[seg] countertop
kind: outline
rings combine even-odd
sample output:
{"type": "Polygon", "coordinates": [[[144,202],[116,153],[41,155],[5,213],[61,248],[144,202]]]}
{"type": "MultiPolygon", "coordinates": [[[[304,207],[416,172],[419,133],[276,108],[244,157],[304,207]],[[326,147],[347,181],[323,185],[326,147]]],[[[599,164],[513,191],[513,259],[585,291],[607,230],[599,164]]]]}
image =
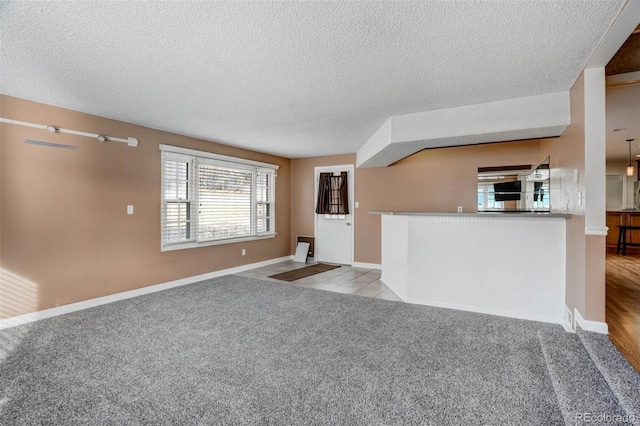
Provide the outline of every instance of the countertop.
{"type": "Polygon", "coordinates": [[[419,216],[450,216],[473,217],[499,217],[503,218],[516,217],[520,217],[544,219],[549,218],[570,218],[571,214],[541,212],[491,212],[467,213],[445,212],[423,212],[391,211],[368,211],[369,214],[392,215],[419,216]]]}

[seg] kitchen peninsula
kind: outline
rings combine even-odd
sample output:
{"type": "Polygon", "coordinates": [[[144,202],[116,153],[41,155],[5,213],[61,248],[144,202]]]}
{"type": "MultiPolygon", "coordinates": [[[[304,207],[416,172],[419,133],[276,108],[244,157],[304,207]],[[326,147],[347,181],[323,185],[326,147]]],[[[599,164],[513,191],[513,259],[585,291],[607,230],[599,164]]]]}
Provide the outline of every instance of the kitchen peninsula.
{"type": "Polygon", "coordinates": [[[380,214],[382,227],[382,281],[404,301],[414,303],[563,324],[566,281],[566,219],[571,215],[546,213],[443,213],[370,211],[369,214],[380,214]]]}

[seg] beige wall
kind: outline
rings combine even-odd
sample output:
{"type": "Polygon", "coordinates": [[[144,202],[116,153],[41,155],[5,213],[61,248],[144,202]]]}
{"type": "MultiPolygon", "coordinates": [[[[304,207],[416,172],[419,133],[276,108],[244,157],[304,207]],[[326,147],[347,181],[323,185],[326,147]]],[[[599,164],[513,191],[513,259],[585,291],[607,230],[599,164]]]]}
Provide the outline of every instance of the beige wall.
{"type": "Polygon", "coordinates": [[[605,322],[606,318],[606,282],[605,278],[606,260],[606,236],[590,235],[585,235],[585,308],[581,313],[584,319],[592,321],[605,322]]]}
{"type": "MultiPolygon", "coordinates": [[[[624,200],[625,204],[623,207],[627,207],[631,208],[634,207],[634,183],[636,180],[636,174],[633,176],[626,176],[626,168],[628,165],[628,161],[624,160],[617,161],[606,161],[606,174],[622,174],[624,179],[626,180],[626,189],[627,189],[624,200]]],[[[632,164],[636,166],[635,160],[632,164]]],[[[637,174],[637,169],[635,171],[637,174]]]]}
{"type": "MultiPolygon", "coordinates": [[[[315,202],[314,198],[315,184],[314,168],[322,166],[355,164],[355,154],[347,154],[345,155],[339,155],[297,159],[291,160],[291,236],[290,247],[291,253],[295,253],[295,244],[297,235],[314,236],[314,216],[315,202]]],[[[360,219],[357,211],[354,222],[357,227],[357,221],[360,219]]],[[[356,168],[356,186],[358,183],[358,171],[356,168]]]]}
{"type": "Polygon", "coordinates": [[[541,140],[541,155],[550,155],[551,163],[551,198],[555,212],[562,212],[565,208],[573,215],[567,222],[566,275],[567,273],[566,304],[573,312],[574,307],[584,314],[585,298],[585,274],[586,262],[585,257],[586,249],[584,205],[578,205],[577,191],[583,190],[585,155],[584,95],[584,80],[582,74],[570,91],[571,107],[571,124],[559,138],[541,140]],[[579,183],[574,183],[574,169],[578,169],[579,183]]]}
{"type": "MultiPolygon", "coordinates": [[[[1,96],[0,112],[3,117],[122,137],[132,136],[141,140],[138,149],[117,143],[102,144],[88,138],[11,125],[0,125],[0,263],[2,274],[0,282],[0,318],[16,315],[227,268],[288,255],[294,252],[296,235],[314,235],[314,167],[355,163],[355,154],[289,160],[14,98],[1,96]],[[277,219],[278,235],[275,239],[166,252],[160,252],[160,157],[159,144],[174,145],[278,164],[277,219]],[[23,144],[25,138],[79,146],[76,151],[23,144]],[[126,204],[135,205],[134,216],[126,215],[126,204]],[[247,248],[247,256],[241,257],[241,248],[247,248]]],[[[387,168],[357,168],[355,174],[355,198],[361,206],[355,213],[355,262],[380,263],[380,216],[367,214],[371,210],[455,212],[459,205],[467,212],[476,212],[476,173],[478,167],[539,163],[546,155],[552,156],[552,208],[563,212],[565,202],[573,217],[567,221],[567,306],[576,307],[589,319],[600,320],[602,294],[586,295],[589,287],[585,276],[587,243],[592,247],[588,256],[600,256],[600,239],[587,240],[584,234],[584,208],[577,205],[575,192],[582,189],[582,181],[573,184],[573,170],[578,169],[580,178],[584,175],[584,90],[581,76],[571,91],[572,124],[560,138],[438,149],[421,151],[387,168]]]]}
{"type": "MultiPolygon", "coordinates": [[[[477,167],[501,166],[520,164],[537,164],[545,158],[540,156],[540,142],[536,140],[428,150],[424,150],[385,168],[357,168],[355,174],[355,199],[361,204],[354,217],[355,235],[355,262],[381,263],[381,233],[380,216],[366,213],[372,210],[385,210],[451,212],[457,211],[457,206],[462,206],[465,212],[477,211],[477,167]]],[[[314,167],[355,163],[355,155],[348,155],[299,159],[292,160],[292,185],[291,189],[292,205],[292,226],[291,231],[293,248],[295,235],[313,235],[314,229],[314,167]]]]}
{"type": "Polygon", "coordinates": [[[141,144],[136,148],[115,142],[102,144],[89,138],[6,124],[0,126],[0,196],[0,265],[3,273],[0,282],[0,318],[7,317],[241,265],[290,255],[290,160],[177,135],[135,125],[9,97],[1,96],[0,101],[2,117],[121,137],[137,137],[141,144]],[[276,200],[278,236],[272,239],[165,252],[160,251],[160,144],[167,144],[271,163],[279,165],[276,200]],[[24,138],[77,146],[77,151],[24,144],[24,138]],[[128,204],[135,205],[135,214],[129,217],[125,211],[128,204]],[[247,256],[241,256],[241,248],[246,248],[247,256]]]}

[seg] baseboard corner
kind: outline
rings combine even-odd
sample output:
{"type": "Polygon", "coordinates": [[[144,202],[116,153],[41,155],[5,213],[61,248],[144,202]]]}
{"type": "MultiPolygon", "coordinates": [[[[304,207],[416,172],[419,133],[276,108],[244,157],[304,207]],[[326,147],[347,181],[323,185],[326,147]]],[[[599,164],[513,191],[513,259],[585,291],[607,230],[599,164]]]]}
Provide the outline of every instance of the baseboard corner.
{"type": "Polygon", "coordinates": [[[577,308],[574,308],[574,314],[576,329],[578,325],[581,329],[602,334],[609,334],[608,330],[608,326],[606,322],[595,321],[589,320],[585,320],[577,308]]]}

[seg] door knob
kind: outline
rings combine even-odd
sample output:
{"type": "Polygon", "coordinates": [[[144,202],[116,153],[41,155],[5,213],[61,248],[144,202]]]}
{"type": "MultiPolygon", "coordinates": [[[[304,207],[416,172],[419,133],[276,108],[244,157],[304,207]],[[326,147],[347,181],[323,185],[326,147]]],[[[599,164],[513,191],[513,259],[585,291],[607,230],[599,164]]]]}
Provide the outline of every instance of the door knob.
{"type": "Polygon", "coordinates": [[[346,222],[346,226],[350,226],[352,224],[350,222],[346,222]]]}

